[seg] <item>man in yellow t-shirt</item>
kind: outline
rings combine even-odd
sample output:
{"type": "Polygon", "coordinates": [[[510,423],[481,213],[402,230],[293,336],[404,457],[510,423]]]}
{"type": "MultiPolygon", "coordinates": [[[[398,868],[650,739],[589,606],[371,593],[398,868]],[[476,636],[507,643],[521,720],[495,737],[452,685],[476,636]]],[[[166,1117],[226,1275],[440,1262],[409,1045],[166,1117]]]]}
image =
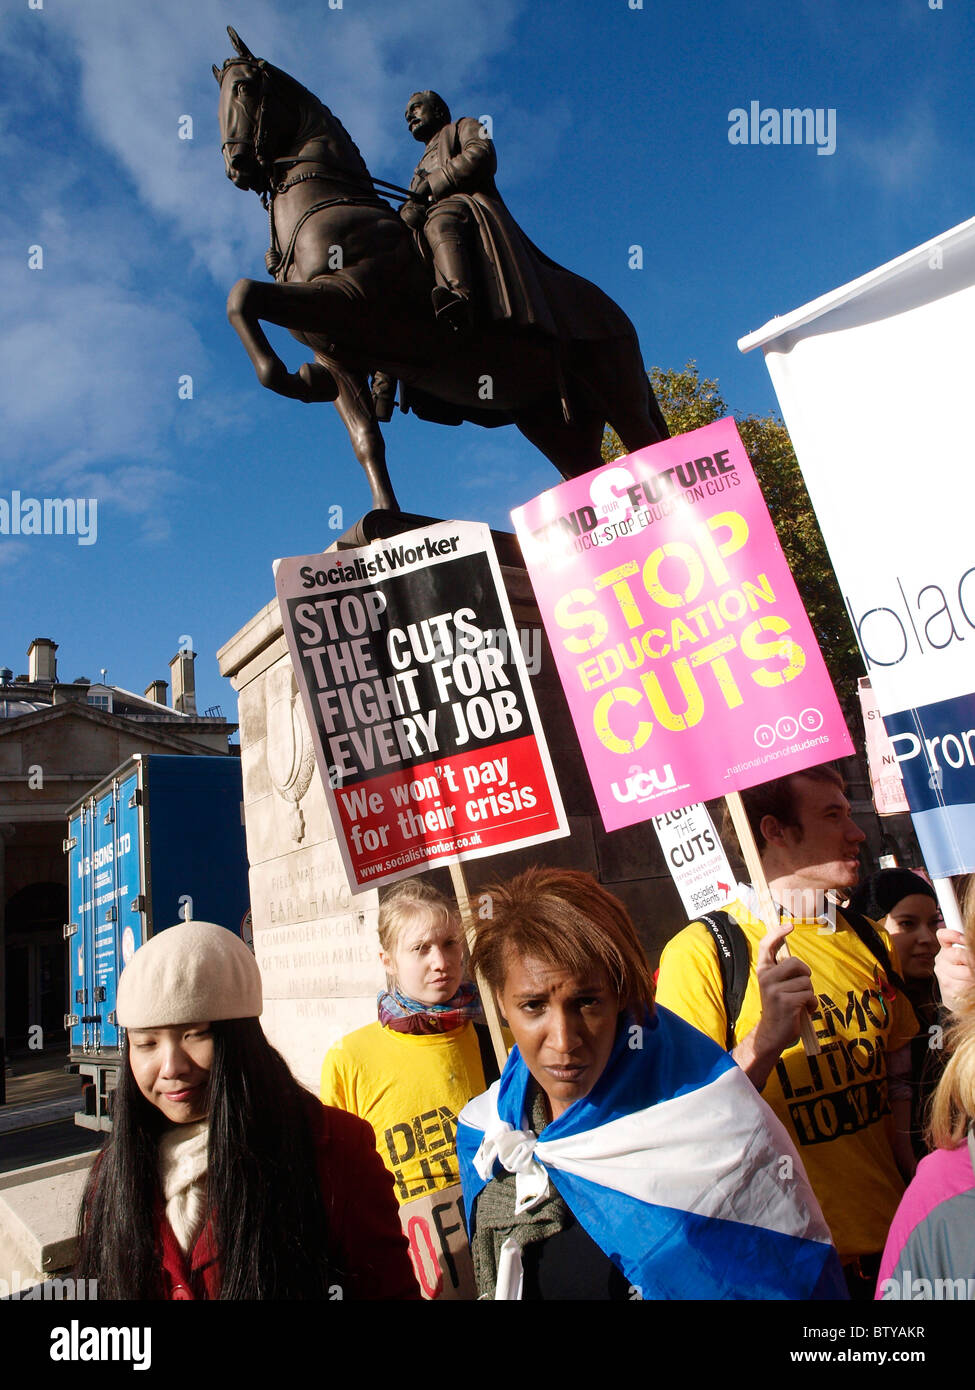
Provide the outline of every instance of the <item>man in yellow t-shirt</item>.
{"type": "MultiPolygon", "coordinates": [[[[909,1104],[895,1084],[893,1108],[889,1080],[901,1076],[909,1064],[906,1046],[918,1027],[909,1001],[893,985],[877,957],[826,898],[828,890],[849,891],[857,882],[863,832],[854,824],[838,772],[826,765],[742,793],[772,895],[780,908],[780,925],[766,933],[753,889],[741,884],[739,899],[726,908],[746,936],[750,969],[731,1053],[792,1135],[829,1226],[855,1296],[872,1294],[871,1261],[878,1259],[912,1164],[909,1140],[909,1104]],[[802,1010],[810,1012],[822,1054],[808,1058],[798,1037],[802,1010]],[[775,959],[787,937],[791,955],[775,959]]],[[[725,1046],[728,1024],[715,939],[699,921],[688,926],[667,945],[661,959],[656,1000],[725,1046]]],[[[891,952],[890,938],[878,931],[882,944],[891,952]]]]}

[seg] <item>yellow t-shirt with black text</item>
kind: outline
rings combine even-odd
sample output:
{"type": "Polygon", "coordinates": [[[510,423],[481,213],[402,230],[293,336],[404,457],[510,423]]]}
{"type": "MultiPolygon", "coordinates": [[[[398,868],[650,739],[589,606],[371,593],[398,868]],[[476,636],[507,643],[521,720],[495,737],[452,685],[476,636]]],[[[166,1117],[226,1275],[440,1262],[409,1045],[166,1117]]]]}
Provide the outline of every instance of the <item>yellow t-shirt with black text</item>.
{"type": "MultiPolygon", "coordinates": [[[[807,1057],[799,1040],[785,1049],[760,1093],[790,1132],[842,1259],[881,1251],[904,1187],[891,1147],[886,1055],[907,1043],[919,1029],[910,1002],[890,985],[880,964],[837,911],[835,931],[823,930],[820,923],[797,921],[787,941],[790,952],[809,966],[818,1004],[812,1020],[822,1050],[819,1056],[807,1057]]],[[[726,1021],[716,943],[706,927],[696,921],[667,943],[661,957],[656,1000],[724,1046],[726,1039],[726,1021]]],[[[751,970],[735,1034],[739,1041],[758,1023],[762,1010],[755,966],[758,944],[766,931],[763,922],[738,899],[724,909],[741,925],[748,943],[751,970]]],[[[889,936],[877,930],[892,955],[889,936]]]]}
{"type": "Polygon", "coordinates": [[[396,1032],[377,1022],[346,1035],[324,1057],[321,1082],[321,1100],[367,1120],[374,1130],[379,1154],[394,1176],[398,1200],[401,1204],[460,1182],[456,1148],[456,1119],[465,1104],[486,1089],[476,1030],[471,1022],[449,1032],[420,1035],[396,1032]]]}

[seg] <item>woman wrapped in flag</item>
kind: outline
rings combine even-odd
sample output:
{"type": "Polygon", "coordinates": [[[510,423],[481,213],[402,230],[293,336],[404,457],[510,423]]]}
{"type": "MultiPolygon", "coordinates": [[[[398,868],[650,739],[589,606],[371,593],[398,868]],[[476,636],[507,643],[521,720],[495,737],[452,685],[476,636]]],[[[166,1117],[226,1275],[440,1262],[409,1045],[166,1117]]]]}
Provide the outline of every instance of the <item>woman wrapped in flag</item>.
{"type": "Polygon", "coordinates": [[[499,1081],[465,1107],[458,1121],[458,1152],[479,1297],[499,1299],[775,1299],[846,1298],[846,1290],[828,1230],[789,1136],[731,1058],[700,1032],[654,1004],[651,972],[626,909],[586,873],[533,868],[491,892],[492,917],[481,924],[472,963],[493,990],[516,1043],[499,1081]]]}

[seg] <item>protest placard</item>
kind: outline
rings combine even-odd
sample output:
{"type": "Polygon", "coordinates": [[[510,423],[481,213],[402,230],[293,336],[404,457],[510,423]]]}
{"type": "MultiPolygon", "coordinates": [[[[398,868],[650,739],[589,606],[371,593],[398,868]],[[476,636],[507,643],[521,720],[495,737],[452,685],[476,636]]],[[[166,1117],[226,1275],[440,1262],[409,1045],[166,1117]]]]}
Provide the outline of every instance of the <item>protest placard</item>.
{"type": "Polygon", "coordinates": [[[863,677],[858,680],[858,690],[865,733],[865,744],[875,809],[880,816],[905,813],[910,810],[896,753],[884,725],[870,677],[863,677]]]}
{"type": "Polygon", "coordinates": [[[275,565],[276,587],[286,636],[350,885],[356,890],[406,877],[425,868],[535,844],[569,833],[488,527],[451,521],[358,548],[279,560],[275,565]]]}
{"type": "Polygon", "coordinates": [[[734,421],[726,419],[644,449],[549,491],[512,513],[606,829],[612,830],[848,754],[853,749],[828,674],[734,421]]]}
{"type": "Polygon", "coordinates": [[[466,1233],[461,1185],[457,1183],[402,1204],[399,1209],[401,1226],[409,1244],[409,1251],[420,1290],[425,1299],[441,1301],[474,1301],[477,1297],[472,1260],[466,1233]]]}
{"type": "Polygon", "coordinates": [[[782,315],[738,342],[743,351],[761,347],[898,762],[926,865],[936,879],[975,869],[975,671],[971,651],[975,628],[975,544],[971,520],[975,496],[975,474],[968,468],[972,371],[971,327],[975,304],[975,218],[793,311],[782,315]]]}
{"type": "Polygon", "coordinates": [[[652,822],[668,867],[688,917],[692,920],[732,900],[737,894],[737,881],[730,868],[723,846],[706,807],[702,804],[696,804],[652,817],[652,822]]]}

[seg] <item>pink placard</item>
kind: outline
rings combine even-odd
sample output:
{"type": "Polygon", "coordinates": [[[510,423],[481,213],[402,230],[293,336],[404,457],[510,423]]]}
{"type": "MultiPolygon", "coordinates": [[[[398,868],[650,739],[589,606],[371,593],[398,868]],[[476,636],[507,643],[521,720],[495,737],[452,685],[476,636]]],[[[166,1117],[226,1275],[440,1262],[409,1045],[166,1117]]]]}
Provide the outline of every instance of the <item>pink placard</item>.
{"type": "Polygon", "coordinates": [[[865,745],[875,809],[879,816],[908,813],[910,809],[896,753],[884,726],[870,678],[864,677],[857,681],[865,734],[865,745]]]}
{"type": "Polygon", "coordinates": [[[823,660],[734,421],[729,418],[644,449],[550,490],[512,513],[605,826],[610,830],[849,754],[853,748],[823,660]]]}

